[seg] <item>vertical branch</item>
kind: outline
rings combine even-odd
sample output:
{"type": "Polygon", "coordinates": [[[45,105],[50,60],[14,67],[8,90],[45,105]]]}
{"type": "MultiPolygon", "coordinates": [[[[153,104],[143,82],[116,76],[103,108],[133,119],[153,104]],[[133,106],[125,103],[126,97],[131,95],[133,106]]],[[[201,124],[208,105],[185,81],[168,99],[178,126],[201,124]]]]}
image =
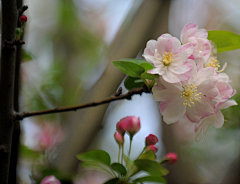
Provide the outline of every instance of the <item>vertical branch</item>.
{"type": "Polygon", "coordinates": [[[0,184],[7,184],[8,182],[9,167],[10,163],[11,148],[12,136],[14,124],[13,115],[14,111],[13,108],[14,86],[14,78],[16,47],[14,46],[4,46],[3,44],[5,40],[10,41],[14,41],[15,37],[15,30],[17,22],[17,8],[15,0],[2,0],[2,36],[1,47],[2,45],[1,52],[1,63],[0,86],[0,104],[1,102],[0,109],[0,184]]]}
{"type": "MultiPolygon", "coordinates": [[[[13,183],[13,184],[17,183],[17,168],[18,158],[20,133],[21,133],[20,125],[20,121],[16,121],[14,124],[12,139],[11,154],[10,160],[9,177],[8,182],[9,184],[13,183]]],[[[19,110],[19,95],[20,77],[20,69],[21,59],[22,51],[21,53],[22,47],[21,45],[17,45],[16,55],[15,64],[15,70],[14,89],[14,109],[17,113],[19,110]]],[[[19,10],[22,6],[22,0],[17,0],[17,9],[19,10]]],[[[18,12],[18,18],[17,27],[21,27],[21,24],[19,20],[19,17],[22,16],[22,12],[18,12]]]]}

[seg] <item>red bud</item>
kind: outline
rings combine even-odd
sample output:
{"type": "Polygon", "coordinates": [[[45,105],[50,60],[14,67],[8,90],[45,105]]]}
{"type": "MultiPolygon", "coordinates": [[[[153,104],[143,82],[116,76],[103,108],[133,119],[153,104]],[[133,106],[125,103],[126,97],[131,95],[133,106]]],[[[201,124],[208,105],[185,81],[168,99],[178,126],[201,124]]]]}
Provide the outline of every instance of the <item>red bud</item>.
{"type": "Polygon", "coordinates": [[[27,22],[27,16],[23,15],[19,18],[19,20],[22,24],[23,23],[27,22]]]}
{"type": "Polygon", "coordinates": [[[170,152],[169,154],[168,152],[165,158],[166,161],[167,159],[167,162],[166,163],[170,165],[174,165],[178,160],[178,157],[176,153],[170,152]]]}
{"type": "Polygon", "coordinates": [[[153,134],[149,134],[146,138],[145,142],[147,147],[149,145],[154,145],[158,142],[158,138],[154,135],[153,134]]]}

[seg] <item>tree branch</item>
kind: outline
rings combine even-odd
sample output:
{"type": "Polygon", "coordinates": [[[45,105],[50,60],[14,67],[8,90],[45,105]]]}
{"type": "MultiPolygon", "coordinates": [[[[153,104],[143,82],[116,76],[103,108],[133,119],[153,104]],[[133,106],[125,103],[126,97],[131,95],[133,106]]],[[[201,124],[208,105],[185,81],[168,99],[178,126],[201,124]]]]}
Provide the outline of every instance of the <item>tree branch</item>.
{"type": "Polygon", "coordinates": [[[0,84],[0,103],[1,101],[0,110],[0,184],[8,184],[9,167],[10,163],[11,147],[13,130],[15,122],[13,118],[14,118],[14,109],[13,105],[14,91],[14,77],[15,63],[16,47],[14,46],[8,47],[4,47],[3,44],[6,39],[10,41],[15,40],[15,31],[17,23],[17,9],[16,0],[2,0],[2,9],[1,7],[2,13],[2,35],[1,46],[2,44],[1,53],[1,70],[0,79],[1,77],[0,84]]]}
{"type": "Polygon", "coordinates": [[[72,111],[75,111],[79,109],[90,107],[92,107],[108,103],[110,103],[110,102],[124,99],[131,100],[133,95],[137,94],[141,94],[140,95],[144,92],[145,93],[150,93],[150,92],[146,86],[144,86],[140,88],[135,88],[129,91],[125,94],[122,94],[121,96],[122,90],[122,88],[118,88],[120,89],[114,94],[114,96],[108,98],[98,102],[94,102],[83,104],[81,105],[68,107],[64,108],[60,108],[56,107],[57,108],[47,110],[31,112],[27,112],[15,113],[15,119],[17,120],[21,120],[27,117],[43,115],[57,113],[72,111]]]}
{"type": "Polygon", "coordinates": [[[23,5],[22,7],[18,9],[18,16],[21,17],[24,12],[28,9],[28,6],[27,5],[23,5]]]}

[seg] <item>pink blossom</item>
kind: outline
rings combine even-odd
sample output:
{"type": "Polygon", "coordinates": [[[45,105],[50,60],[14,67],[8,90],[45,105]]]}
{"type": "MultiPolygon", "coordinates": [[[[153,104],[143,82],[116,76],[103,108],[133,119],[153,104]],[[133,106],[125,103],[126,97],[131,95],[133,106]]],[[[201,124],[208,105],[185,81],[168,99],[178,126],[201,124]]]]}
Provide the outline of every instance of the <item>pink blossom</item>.
{"type": "Polygon", "coordinates": [[[193,122],[199,122],[203,116],[214,113],[214,104],[205,96],[216,96],[218,92],[213,90],[217,82],[216,78],[214,76],[214,69],[210,68],[205,68],[197,72],[195,68],[191,72],[191,77],[188,81],[184,81],[176,83],[168,83],[160,78],[156,82],[158,83],[152,88],[153,96],[154,100],[161,101],[160,106],[160,111],[163,116],[164,121],[168,124],[174,123],[179,121],[185,114],[189,120],[193,122]]]}
{"type": "Polygon", "coordinates": [[[215,113],[213,114],[202,118],[200,122],[196,124],[195,129],[196,134],[195,135],[195,139],[196,141],[200,141],[201,137],[201,133],[203,132],[203,137],[205,138],[207,130],[210,124],[214,125],[216,128],[220,128],[222,127],[224,123],[224,119],[223,115],[221,111],[221,109],[224,109],[237,104],[235,100],[228,100],[224,102],[220,102],[216,104],[215,109],[215,113]]]}
{"type": "Polygon", "coordinates": [[[147,45],[144,51],[143,57],[149,62],[153,64],[156,67],[148,71],[148,73],[161,75],[165,81],[169,82],[170,83],[174,83],[189,79],[190,77],[189,72],[192,68],[193,67],[189,62],[189,61],[188,57],[192,54],[193,50],[192,46],[191,44],[187,44],[181,45],[180,41],[177,38],[173,37],[169,34],[163,34],[157,40],[151,40],[147,42],[147,45]]]}
{"type": "Polygon", "coordinates": [[[234,95],[236,92],[237,91],[233,89],[229,83],[230,82],[229,77],[227,74],[223,73],[218,73],[220,74],[216,74],[216,76],[218,80],[217,84],[216,85],[216,89],[214,89],[218,91],[218,95],[212,99],[212,101],[217,102],[224,102],[234,95]]]}
{"type": "Polygon", "coordinates": [[[153,134],[149,134],[146,138],[145,142],[147,147],[149,145],[154,145],[158,142],[158,138],[154,135],[153,134]]]}
{"type": "Polygon", "coordinates": [[[121,145],[122,144],[123,144],[124,139],[122,134],[119,132],[115,132],[114,137],[117,143],[121,145]]]}
{"type": "Polygon", "coordinates": [[[158,148],[154,145],[148,145],[146,148],[146,150],[149,150],[154,152],[155,154],[158,150],[158,148]]]}
{"type": "Polygon", "coordinates": [[[117,131],[121,132],[123,134],[127,131],[130,135],[131,136],[132,136],[139,131],[141,126],[140,124],[140,120],[139,116],[138,118],[134,116],[128,116],[126,117],[121,119],[117,124],[117,131]]]}
{"type": "Polygon", "coordinates": [[[52,176],[48,176],[43,179],[40,184],[61,184],[61,183],[55,176],[51,175],[52,176]]]}
{"type": "Polygon", "coordinates": [[[167,164],[172,165],[173,165],[178,161],[178,157],[176,153],[170,152],[166,154],[165,160],[167,160],[167,164]]]}
{"type": "Polygon", "coordinates": [[[207,40],[208,34],[207,30],[203,29],[198,29],[198,26],[194,23],[188,23],[188,24],[183,27],[185,28],[183,28],[180,36],[181,40],[182,43],[185,44],[190,43],[193,47],[194,48],[193,53],[195,60],[202,58],[206,61],[209,57],[211,53],[211,45],[208,39],[207,40]]]}

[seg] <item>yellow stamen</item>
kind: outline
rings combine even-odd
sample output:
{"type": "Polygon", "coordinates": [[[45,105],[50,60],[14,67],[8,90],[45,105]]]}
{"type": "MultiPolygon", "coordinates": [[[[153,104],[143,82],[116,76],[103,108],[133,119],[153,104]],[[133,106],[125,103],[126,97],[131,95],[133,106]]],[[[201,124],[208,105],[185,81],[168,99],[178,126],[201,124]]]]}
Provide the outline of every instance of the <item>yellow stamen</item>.
{"type": "Polygon", "coordinates": [[[165,52],[164,56],[163,54],[164,59],[162,61],[165,66],[166,66],[170,65],[173,60],[172,56],[173,58],[174,55],[170,52],[165,52]]]}
{"type": "Polygon", "coordinates": [[[219,67],[220,69],[220,65],[219,61],[215,58],[216,59],[211,58],[211,62],[206,65],[205,67],[212,67],[216,69],[217,72],[219,67]]]}
{"type": "Polygon", "coordinates": [[[201,91],[200,93],[195,93],[197,92],[197,88],[192,82],[191,85],[188,86],[187,83],[184,87],[183,85],[183,91],[181,93],[181,98],[185,99],[184,100],[183,105],[186,105],[190,107],[193,105],[194,107],[194,103],[195,101],[199,102],[199,98],[200,99],[202,98],[198,95],[201,95],[201,91]]]}

